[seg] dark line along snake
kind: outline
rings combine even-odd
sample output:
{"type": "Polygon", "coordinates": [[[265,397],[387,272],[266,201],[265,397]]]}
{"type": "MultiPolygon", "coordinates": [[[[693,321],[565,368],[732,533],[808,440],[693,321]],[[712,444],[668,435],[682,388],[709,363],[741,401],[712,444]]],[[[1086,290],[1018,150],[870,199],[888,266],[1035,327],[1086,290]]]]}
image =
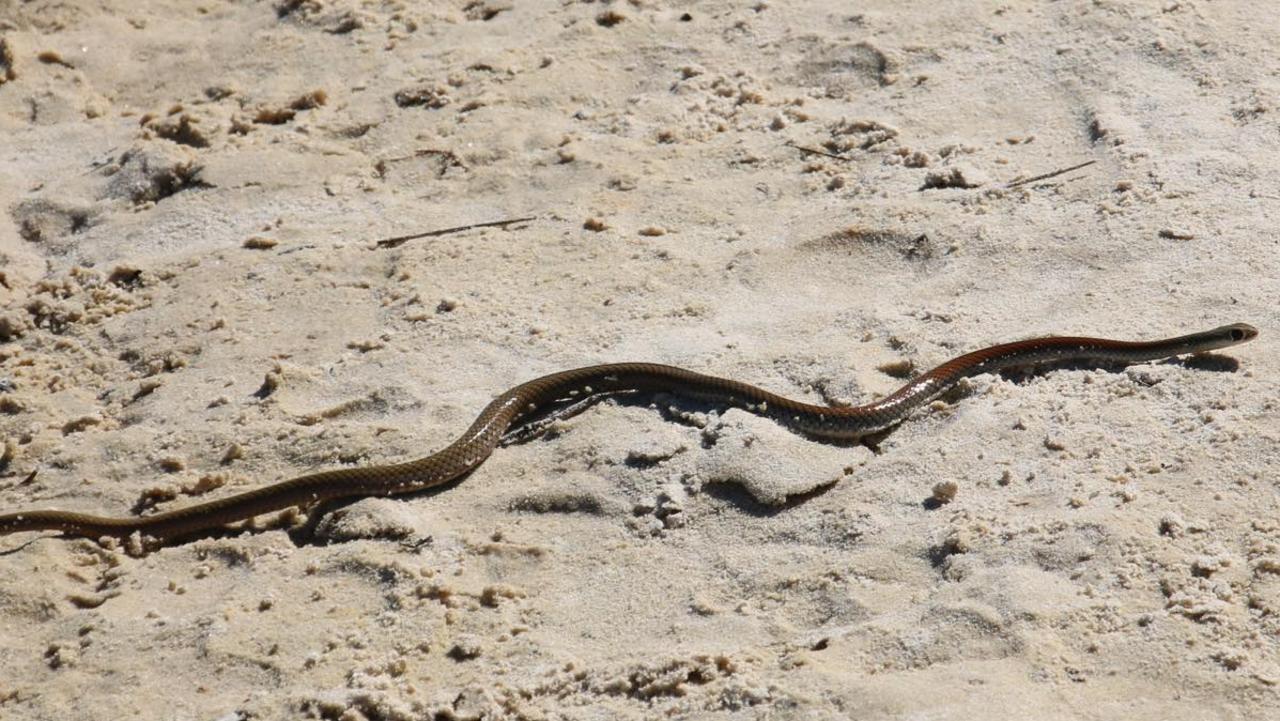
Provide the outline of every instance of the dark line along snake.
{"type": "Polygon", "coordinates": [[[68,511],[37,510],[0,514],[0,535],[28,531],[53,530],[84,537],[124,537],[136,532],[161,539],[186,535],[278,510],[347,497],[402,494],[427,489],[459,478],[483,463],[508,432],[539,409],[599,395],[629,391],[661,392],[743,408],[771,419],[798,433],[823,439],[855,440],[897,425],[913,410],[942,394],[963,378],[1006,368],[1048,362],[1090,361],[1129,364],[1224,348],[1251,340],[1258,334],[1254,327],[1240,323],[1173,338],[1141,342],[1082,337],[1045,337],[992,346],[956,357],[913,379],[887,397],[854,407],[824,407],[793,400],[740,381],[707,375],[671,366],[638,362],[597,365],[554,373],[517,385],[492,400],[459,439],[434,454],[404,463],[321,471],[232,496],[142,517],[104,517],[68,511]]]}

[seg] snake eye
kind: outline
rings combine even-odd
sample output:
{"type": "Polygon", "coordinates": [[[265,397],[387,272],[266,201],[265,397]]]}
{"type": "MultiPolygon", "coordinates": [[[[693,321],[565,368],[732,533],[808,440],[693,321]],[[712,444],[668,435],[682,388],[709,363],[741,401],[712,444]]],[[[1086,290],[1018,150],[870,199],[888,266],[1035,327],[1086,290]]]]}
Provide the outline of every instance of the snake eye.
{"type": "Polygon", "coordinates": [[[1241,329],[1237,328],[1231,330],[1231,339],[1234,341],[1243,341],[1246,337],[1246,333],[1241,329]]]}

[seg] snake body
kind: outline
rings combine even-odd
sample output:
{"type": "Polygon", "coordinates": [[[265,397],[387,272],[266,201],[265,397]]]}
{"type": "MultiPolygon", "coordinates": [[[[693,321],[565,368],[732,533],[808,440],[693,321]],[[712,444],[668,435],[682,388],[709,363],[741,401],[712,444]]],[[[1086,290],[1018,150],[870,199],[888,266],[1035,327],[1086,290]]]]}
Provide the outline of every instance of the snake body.
{"type": "Polygon", "coordinates": [[[433,455],[402,463],[325,471],[304,475],[236,495],[146,516],[105,517],[60,510],[32,510],[0,515],[0,535],[28,531],[55,530],[71,535],[90,537],[123,537],[138,533],[162,539],[183,536],[282,509],[348,497],[402,494],[430,488],[463,477],[487,458],[510,429],[529,419],[536,410],[602,394],[629,391],[661,392],[743,408],[772,419],[795,432],[821,439],[854,440],[892,427],[967,376],[1047,362],[1084,361],[1129,364],[1223,348],[1249,341],[1258,331],[1248,324],[1233,324],[1198,333],[1154,341],[1128,341],[1083,337],[1044,337],[992,346],[956,357],[911,380],[889,396],[853,407],[826,407],[796,401],[740,381],[708,375],[668,365],[634,362],[596,365],[553,373],[518,385],[493,399],[459,438],[433,455]]]}

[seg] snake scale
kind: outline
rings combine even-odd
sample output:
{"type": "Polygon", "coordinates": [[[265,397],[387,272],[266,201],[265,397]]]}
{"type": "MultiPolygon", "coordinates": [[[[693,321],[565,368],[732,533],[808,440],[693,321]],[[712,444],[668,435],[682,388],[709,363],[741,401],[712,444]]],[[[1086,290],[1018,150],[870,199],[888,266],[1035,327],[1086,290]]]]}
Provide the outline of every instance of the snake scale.
{"type": "Polygon", "coordinates": [[[769,418],[800,434],[828,440],[855,440],[891,427],[968,376],[1038,363],[1079,361],[1130,364],[1224,348],[1251,340],[1258,334],[1254,326],[1238,323],[1183,336],[1153,341],[1128,341],[1083,337],[1044,337],[992,346],[956,357],[919,376],[884,398],[853,407],[824,407],[793,400],[740,381],[708,375],[668,365],[635,362],[595,365],[550,374],[515,386],[493,399],[459,438],[440,451],[422,458],[395,464],[330,470],[304,475],[239,494],[145,516],[108,517],[51,509],[0,514],[0,535],[31,531],[54,530],[83,537],[124,537],[137,533],[160,539],[180,537],[290,507],[349,497],[403,494],[430,488],[462,477],[482,463],[511,429],[527,421],[536,410],[598,395],[628,391],[660,392],[742,408],[769,418]]]}

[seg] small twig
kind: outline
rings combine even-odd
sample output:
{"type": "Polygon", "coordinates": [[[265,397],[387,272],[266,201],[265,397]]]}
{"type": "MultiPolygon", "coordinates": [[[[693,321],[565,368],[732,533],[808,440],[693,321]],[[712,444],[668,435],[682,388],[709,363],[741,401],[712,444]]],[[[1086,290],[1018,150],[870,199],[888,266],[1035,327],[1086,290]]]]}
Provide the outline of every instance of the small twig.
{"type": "Polygon", "coordinates": [[[403,550],[414,552],[421,552],[422,549],[433,544],[434,538],[429,535],[424,537],[416,539],[405,539],[400,541],[400,545],[403,550]]]}
{"type": "Polygon", "coordinates": [[[1047,179],[1089,166],[1095,164],[1097,160],[1091,160],[1073,166],[1009,183],[1005,186],[1007,189],[1038,181],[1047,179]]]}
{"type": "Polygon", "coordinates": [[[790,146],[804,153],[809,154],[818,155],[844,161],[851,161],[854,159],[843,156],[808,147],[788,143],[790,146]]]}
{"type": "Polygon", "coordinates": [[[88,170],[81,174],[83,176],[98,170],[112,162],[114,159],[114,154],[118,147],[118,145],[104,152],[104,157],[100,159],[90,161],[88,170]]]}
{"type": "Polygon", "coordinates": [[[408,241],[421,238],[438,236],[465,231],[478,228],[493,227],[503,227],[518,223],[536,220],[536,216],[472,224],[400,236],[383,239],[376,242],[376,247],[383,248],[391,248],[396,247],[408,241]]]}

